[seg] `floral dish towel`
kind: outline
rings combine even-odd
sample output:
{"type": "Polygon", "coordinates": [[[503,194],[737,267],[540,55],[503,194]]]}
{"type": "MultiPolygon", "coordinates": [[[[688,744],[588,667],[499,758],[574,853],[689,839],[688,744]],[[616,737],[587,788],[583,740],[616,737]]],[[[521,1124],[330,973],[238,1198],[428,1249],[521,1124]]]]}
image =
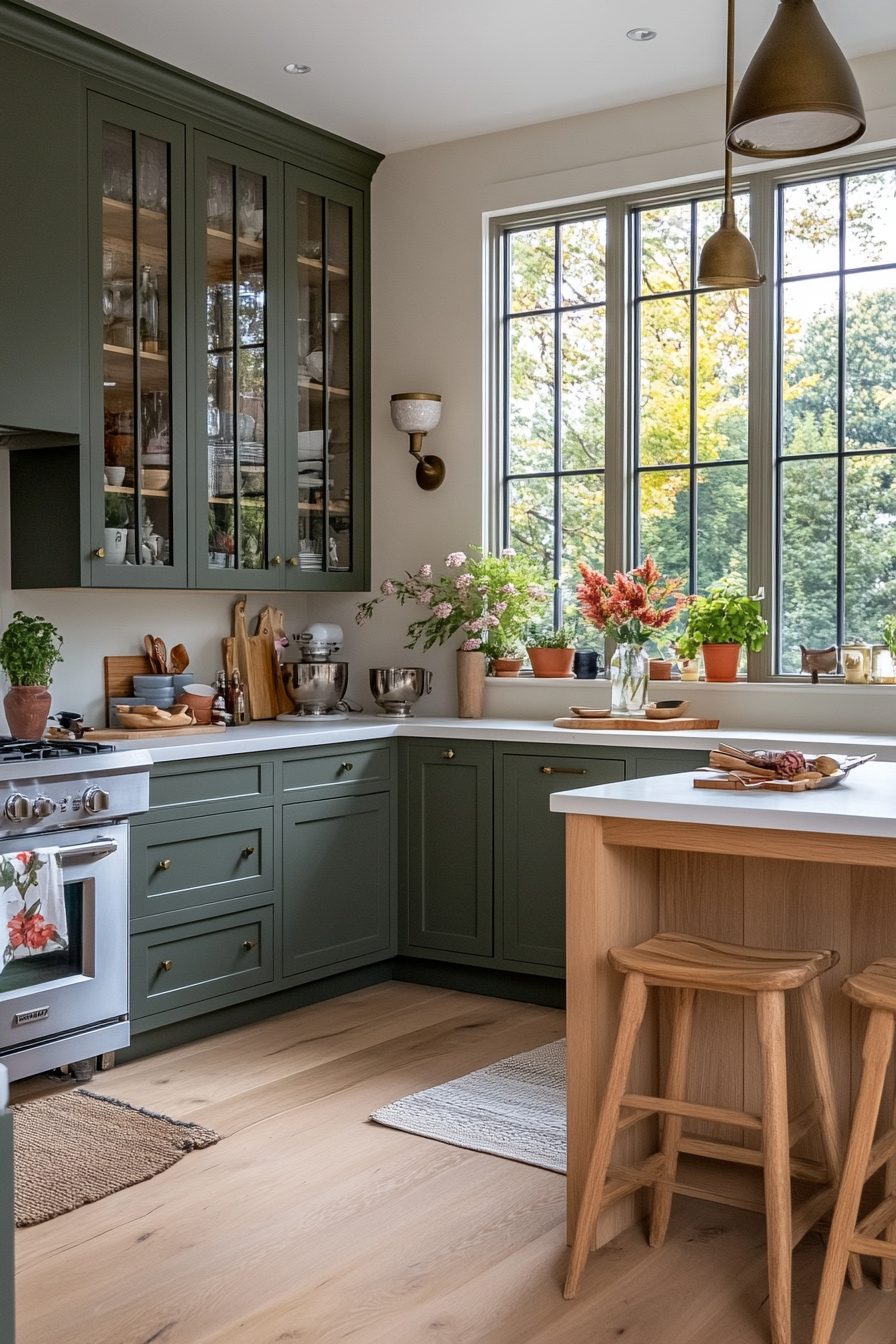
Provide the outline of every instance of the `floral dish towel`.
{"type": "Polygon", "coordinates": [[[12,961],[68,948],[68,934],[61,855],[58,848],[0,854],[0,914],[5,930],[0,925],[0,947],[3,951],[0,973],[12,961]]]}

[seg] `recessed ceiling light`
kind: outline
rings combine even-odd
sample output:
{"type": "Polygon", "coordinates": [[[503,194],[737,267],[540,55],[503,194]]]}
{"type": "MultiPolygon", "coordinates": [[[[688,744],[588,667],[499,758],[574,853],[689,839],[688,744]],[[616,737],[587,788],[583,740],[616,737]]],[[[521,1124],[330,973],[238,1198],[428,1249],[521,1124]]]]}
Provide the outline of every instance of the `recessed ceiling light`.
{"type": "Polygon", "coordinates": [[[285,72],[296,74],[305,74],[310,73],[311,67],[307,65],[302,65],[295,63],[290,63],[284,66],[285,72]]]}
{"type": "Polygon", "coordinates": [[[656,31],[645,27],[638,27],[627,31],[626,36],[628,39],[636,42],[646,42],[651,40],[657,36],[656,31]]]}

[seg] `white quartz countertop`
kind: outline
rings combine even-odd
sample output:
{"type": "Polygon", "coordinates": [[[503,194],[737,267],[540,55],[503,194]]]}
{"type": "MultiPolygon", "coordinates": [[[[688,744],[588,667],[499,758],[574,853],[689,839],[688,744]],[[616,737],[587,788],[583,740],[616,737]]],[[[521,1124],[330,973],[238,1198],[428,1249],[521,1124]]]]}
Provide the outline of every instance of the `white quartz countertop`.
{"type": "Polygon", "coordinates": [[[794,793],[780,793],[762,790],[748,792],[694,789],[692,772],[640,779],[551,794],[551,811],[648,821],[666,821],[699,824],[896,838],[896,763],[873,762],[857,768],[837,787],[794,793]]]}
{"type": "MultiPolygon", "coordinates": [[[[400,737],[441,738],[591,747],[601,749],[626,748],[706,751],[713,749],[722,741],[745,749],[791,746],[808,753],[831,751],[846,754],[867,754],[875,751],[880,759],[896,762],[896,735],[833,733],[791,733],[750,730],[651,731],[596,729],[570,730],[555,728],[550,721],[502,718],[474,720],[418,716],[405,720],[385,719],[369,713],[335,721],[317,720],[294,724],[274,720],[228,729],[222,734],[159,737],[139,740],[139,747],[149,752],[154,763],[272,751],[400,737]]],[[[121,740],[117,749],[127,751],[129,743],[121,740]]]]}

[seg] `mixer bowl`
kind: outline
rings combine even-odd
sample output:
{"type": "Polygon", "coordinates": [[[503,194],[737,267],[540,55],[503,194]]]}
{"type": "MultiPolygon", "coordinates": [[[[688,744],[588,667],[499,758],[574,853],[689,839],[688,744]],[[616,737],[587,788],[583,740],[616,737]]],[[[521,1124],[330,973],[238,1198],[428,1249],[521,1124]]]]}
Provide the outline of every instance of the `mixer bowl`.
{"type": "Polygon", "coordinates": [[[348,680],[348,662],[324,662],[320,663],[284,663],[281,668],[284,686],[295,707],[296,713],[303,715],[324,715],[333,711],[344,697],[348,680]]]}
{"type": "Polygon", "coordinates": [[[405,718],[412,717],[411,707],[422,695],[431,693],[431,672],[422,668],[375,668],[369,670],[370,688],[376,702],[385,716],[405,718]]]}

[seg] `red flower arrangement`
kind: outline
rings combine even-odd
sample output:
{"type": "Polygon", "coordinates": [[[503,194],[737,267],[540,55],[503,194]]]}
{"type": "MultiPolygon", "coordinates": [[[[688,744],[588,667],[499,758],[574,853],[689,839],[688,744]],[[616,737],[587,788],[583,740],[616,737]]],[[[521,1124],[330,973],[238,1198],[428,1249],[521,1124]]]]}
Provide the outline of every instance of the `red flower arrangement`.
{"type": "Polygon", "coordinates": [[[655,636],[655,632],[667,629],[692,599],[681,592],[684,579],[664,579],[649,555],[640,566],[625,574],[616,571],[612,585],[605,575],[579,562],[583,581],[578,585],[577,595],[584,617],[599,630],[608,633],[617,643],[642,645],[655,636]]]}

